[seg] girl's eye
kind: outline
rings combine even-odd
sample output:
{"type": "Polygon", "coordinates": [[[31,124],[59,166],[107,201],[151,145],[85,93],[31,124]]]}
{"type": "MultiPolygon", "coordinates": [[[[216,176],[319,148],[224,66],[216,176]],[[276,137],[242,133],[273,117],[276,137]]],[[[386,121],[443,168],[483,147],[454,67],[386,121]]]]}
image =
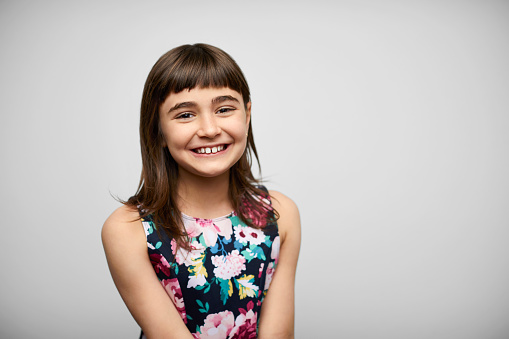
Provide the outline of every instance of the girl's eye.
{"type": "Polygon", "coordinates": [[[224,114],[232,111],[236,109],[228,107],[222,107],[224,108],[220,108],[217,112],[217,113],[222,114],[224,114]]]}
{"type": "Polygon", "coordinates": [[[178,119],[188,119],[192,117],[193,116],[192,114],[188,112],[185,112],[180,114],[175,118],[178,119]]]}

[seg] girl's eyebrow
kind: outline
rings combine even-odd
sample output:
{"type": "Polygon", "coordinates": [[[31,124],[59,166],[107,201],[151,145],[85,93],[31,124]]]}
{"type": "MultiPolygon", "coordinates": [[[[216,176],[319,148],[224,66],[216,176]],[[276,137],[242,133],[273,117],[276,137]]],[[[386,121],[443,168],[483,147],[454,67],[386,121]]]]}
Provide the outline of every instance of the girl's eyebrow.
{"type": "Polygon", "coordinates": [[[193,101],[189,101],[187,102],[183,102],[175,104],[172,108],[169,109],[168,113],[170,113],[181,108],[197,107],[197,103],[193,101]]]}
{"type": "MultiPolygon", "coordinates": [[[[168,110],[168,114],[176,110],[183,108],[197,107],[198,105],[196,102],[192,101],[186,101],[188,102],[183,102],[175,104],[173,107],[168,110]]],[[[224,96],[219,96],[212,99],[212,104],[218,104],[227,101],[233,101],[239,103],[240,103],[238,99],[232,96],[228,95],[222,95],[224,96]]]]}
{"type": "Polygon", "coordinates": [[[212,104],[218,104],[227,101],[233,101],[239,103],[240,103],[238,99],[232,96],[228,95],[222,95],[224,96],[219,96],[212,99],[212,104]]]}

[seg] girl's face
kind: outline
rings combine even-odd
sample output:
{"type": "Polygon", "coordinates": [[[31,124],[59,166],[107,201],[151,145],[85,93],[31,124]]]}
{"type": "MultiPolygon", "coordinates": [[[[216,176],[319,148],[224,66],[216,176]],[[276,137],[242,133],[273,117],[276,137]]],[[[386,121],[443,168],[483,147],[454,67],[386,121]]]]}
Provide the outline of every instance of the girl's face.
{"type": "Polygon", "coordinates": [[[164,143],[179,166],[180,173],[184,171],[204,177],[213,177],[226,173],[240,159],[246,147],[247,135],[250,118],[251,103],[244,104],[241,94],[229,88],[195,88],[177,93],[171,93],[160,106],[159,113],[161,128],[164,138],[164,143]]]}

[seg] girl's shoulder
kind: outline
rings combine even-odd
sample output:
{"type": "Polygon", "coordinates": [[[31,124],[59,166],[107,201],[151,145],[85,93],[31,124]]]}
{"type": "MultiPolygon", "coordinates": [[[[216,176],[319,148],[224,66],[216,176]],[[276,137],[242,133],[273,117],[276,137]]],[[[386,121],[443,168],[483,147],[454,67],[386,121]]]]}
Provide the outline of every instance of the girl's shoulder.
{"type": "Polygon", "coordinates": [[[278,227],[280,232],[281,238],[283,241],[289,233],[300,233],[300,217],[298,208],[294,201],[282,193],[277,191],[269,190],[269,192],[271,199],[272,205],[279,215],[278,223],[278,227]]]}
{"type": "Polygon", "coordinates": [[[274,203],[278,204],[283,207],[290,206],[294,206],[296,209],[296,204],[293,202],[294,201],[282,193],[278,191],[272,190],[268,190],[269,195],[272,199],[273,205],[274,203]]]}
{"type": "Polygon", "coordinates": [[[115,210],[106,220],[102,228],[101,234],[104,245],[120,242],[126,242],[130,243],[144,241],[144,232],[141,226],[141,221],[139,213],[137,209],[131,206],[123,205],[115,210]]]}
{"type": "Polygon", "coordinates": [[[277,191],[269,190],[269,193],[273,207],[277,210],[282,218],[284,213],[284,215],[290,217],[294,217],[299,214],[298,208],[294,201],[282,193],[277,191]]]}
{"type": "Polygon", "coordinates": [[[122,205],[113,212],[106,220],[105,225],[108,225],[110,227],[129,227],[124,225],[139,224],[140,218],[139,211],[134,207],[126,205],[122,205]],[[123,225],[125,226],[118,226],[123,225]]]}

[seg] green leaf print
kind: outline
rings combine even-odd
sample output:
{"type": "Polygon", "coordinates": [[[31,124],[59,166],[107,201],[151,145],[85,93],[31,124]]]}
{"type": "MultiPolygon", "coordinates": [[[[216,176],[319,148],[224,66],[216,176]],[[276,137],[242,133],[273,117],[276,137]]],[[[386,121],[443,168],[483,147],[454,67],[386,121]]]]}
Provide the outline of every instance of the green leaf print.
{"type": "Polygon", "coordinates": [[[242,251],[241,253],[246,259],[248,263],[254,258],[258,258],[262,260],[266,260],[265,254],[260,246],[253,244],[251,244],[248,248],[242,251]]]}
{"type": "Polygon", "coordinates": [[[147,231],[149,235],[153,233],[153,231],[154,231],[152,226],[152,222],[148,221],[147,223],[148,227],[147,226],[147,231]]]}
{"type": "Polygon", "coordinates": [[[209,305],[207,301],[205,305],[203,305],[203,303],[199,300],[197,299],[196,301],[199,306],[200,306],[199,311],[199,312],[204,313],[208,313],[209,307],[209,305]]]}
{"type": "Polygon", "coordinates": [[[195,287],[193,287],[197,290],[203,290],[204,288],[204,292],[202,293],[207,293],[208,291],[209,289],[210,291],[211,284],[206,281],[204,285],[198,285],[195,287]]]}
{"type": "Polygon", "coordinates": [[[270,240],[270,236],[265,236],[264,244],[268,247],[270,248],[272,244],[272,241],[270,240]]]}
{"type": "Polygon", "coordinates": [[[219,279],[220,287],[220,298],[222,302],[223,300],[223,304],[226,304],[226,302],[228,299],[233,293],[233,286],[230,280],[219,279]]]}
{"type": "Polygon", "coordinates": [[[262,260],[266,260],[265,254],[260,246],[252,245],[250,247],[253,252],[253,254],[254,252],[256,257],[262,260]]]}
{"type": "Polygon", "coordinates": [[[198,239],[199,243],[204,247],[207,248],[208,246],[205,241],[204,236],[205,235],[201,234],[198,239]]]}
{"type": "Polygon", "coordinates": [[[253,259],[257,256],[256,255],[250,248],[244,250],[240,253],[244,256],[248,263],[253,259]]]}
{"type": "Polygon", "coordinates": [[[198,310],[202,313],[208,313],[209,311],[209,305],[207,301],[205,304],[205,306],[203,306],[202,302],[198,300],[196,300],[199,305],[203,307],[198,310]]]}
{"type": "Polygon", "coordinates": [[[235,226],[237,226],[241,224],[241,223],[240,219],[236,216],[232,216],[231,218],[230,216],[230,219],[232,223],[232,227],[235,226]]]}

